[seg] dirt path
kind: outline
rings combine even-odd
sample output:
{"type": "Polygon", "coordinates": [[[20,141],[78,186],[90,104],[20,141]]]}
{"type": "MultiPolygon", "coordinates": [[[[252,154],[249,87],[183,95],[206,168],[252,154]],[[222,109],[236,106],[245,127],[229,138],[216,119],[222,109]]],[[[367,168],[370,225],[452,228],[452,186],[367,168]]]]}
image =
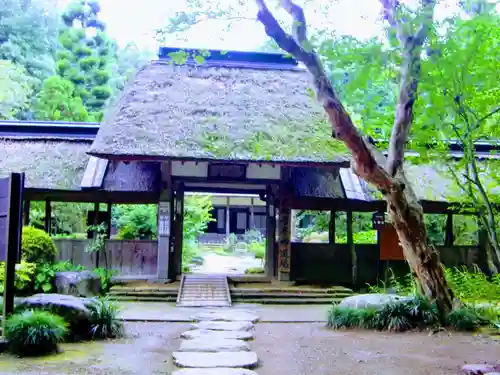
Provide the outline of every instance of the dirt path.
{"type": "MultiPolygon", "coordinates": [[[[445,335],[429,337],[424,333],[390,334],[375,332],[337,332],[325,329],[323,324],[301,323],[275,324],[260,323],[256,325],[255,339],[251,344],[262,363],[255,371],[260,375],[342,375],[346,374],[367,375],[457,375],[459,367],[466,362],[475,363],[500,360],[500,342],[454,333],[452,337],[445,335]]],[[[131,375],[169,374],[172,369],[171,353],[180,347],[180,334],[188,328],[188,323],[127,323],[126,328],[130,338],[113,342],[97,342],[63,345],[65,353],[40,359],[20,359],[0,354],[0,375],[68,374],[131,375]]]]}
{"type": "Polygon", "coordinates": [[[326,329],[323,324],[269,324],[261,323],[256,326],[254,347],[262,363],[262,367],[257,370],[259,375],[342,375],[346,374],[367,375],[458,375],[460,366],[466,363],[494,362],[500,359],[500,342],[495,342],[490,339],[478,338],[463,334],[453,333],[452,338],[445,334],[430,337],[425,333],[388,334],[377,332],[360,331],[356,332],[339,332],[326,329]]]}

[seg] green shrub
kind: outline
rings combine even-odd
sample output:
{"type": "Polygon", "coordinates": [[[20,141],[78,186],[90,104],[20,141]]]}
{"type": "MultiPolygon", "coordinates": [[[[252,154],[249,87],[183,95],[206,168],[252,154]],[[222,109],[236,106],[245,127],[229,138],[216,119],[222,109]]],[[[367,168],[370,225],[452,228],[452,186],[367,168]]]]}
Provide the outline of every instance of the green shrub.
{"type": "MultiPolygon", "coordinates": [[[[421,296],[417,296],[406,302],[389,304],[378,310],[370,309],[362,309],[342,307],[336,305],[332,306],[328,313],[328,326],[335,329],[346,328],[359,328],[385,330],[399,332],[407,331],[411,329],[433,327],[439,325],[439,317],[436,304],[421,296]]],[[[446,318],[446,326],[453,328],[459,331],[473,331],[482,326],[487,326],[496,327],[499,320],[499,313],[497,309],[493,308],[478,308],[468,305],[464,305],[452,311],[446,318]]]]}
{"type": "Polygon", "coordinates": [[[102,268],[96,268],[92,271],[100,276],[101,282],[101,291],[103,294],[108,293],[112,285],[112,278],[118,274],[117,270],[102,268]]]}
{"type": "Polygon", "coordinates": [[[498,301],[500,298],[500,275],[496,274],[493,278],[489,278],[476,267],[473,271],[469,271],[464,267],[461,268],[445,269],[446,278],[456,297],[463,301],[469,302],[484,301],[498,301]]]}
{"type": "MultiPolygon", "coordinates": [[[[29,263],[25,261],[21,261],[21,263],[15,266],[16,270],[15,275],[15,289],[17,293],[21,294],[25,294],[31,291],[32,286],[35,273],[36,265],[33,263],[29,263]]],[[[5,262],[0,262],[0,293],[4,292],[5,266],[5,262]]]]}
{"type": "Polygon", "coordinates": [[[265,242],[251,242],[249,245],[249,251],[254,254],[256,259],[264,259],[265,257],[266,250],[265,247],[265,242]]]}
{"type": "Polygon", "coordinates": [[[244,273],[247,274],[263,274],[265,273],[265,269],[261,267],[253,267],[255,268],[250,268],[246,269],[244,273]]]}
{"type": "Polygon", "coordinates": [[[482,324],[482,319],[479,315],[476,310],[466,306],[454,310],[448,315],[447,320],[447,324],[451,326],[460,331],[474,331],[478,329],[482,324]]]}
{"type": "Polygon", "coordinates": [[[9,344],[9,350],[13,353],[23,356],[34,356],[52,353],[57,351],[57,345],[63,338],[67,332],[67,323],[60,317],[45,311],[38,311],[31,310],[10,316],[7,320],[5,326],[5,336],[9,344]]]}
{"type": "Polygon", "coordinates": [[[101,339],[122,337],[124,334],[123,322],[118,319],[119,310],[118,306],[105,298],[97,298],[88,306],[91,314],[91,331],[92,337],[101,339]]]}
{"type": "Polygon", "coordinates": [[[46,263],[53,263],[57,253],[57,249],[51,237],[45,231],[32,227],[24,227],[22,231],[22,259],[28,262],[41,264],[46,263]]]}
{"type": "Polygon", "coordinates": [[[374,329],[378,328],[377,315],[377,310],[373,309],[358,309],[339,306],[335,305],[329,310],[328,315],[327,326],[334,329],[349,328],[357,328],[374,329]]]}

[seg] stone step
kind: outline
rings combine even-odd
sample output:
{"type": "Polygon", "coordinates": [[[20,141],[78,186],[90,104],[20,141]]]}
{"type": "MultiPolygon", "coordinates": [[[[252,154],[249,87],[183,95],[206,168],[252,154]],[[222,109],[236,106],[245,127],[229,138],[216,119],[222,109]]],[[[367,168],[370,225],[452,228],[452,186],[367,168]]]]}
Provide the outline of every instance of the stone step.
{"type": "Polygon", "coordinates": [[[185,340],[181,342],[180,348],[177,350],[180,352],[210,352],[214,353],[219,352],[233,352],[250,351],[250,347],[245,341],[236,339],[216,339],[208,335],[207,337],[189,340],[185,340]]]}
{"type": "Polygon", "coordinates": [[[189,340],[209,337],[215,340],[220,339],[228,339],[249,340],[253,339],[253,331],[216,331],[203,329],[187,330],[181,334],[181,338],[189,340]]]}
{"type": "Polygon", "coordinates": [[[304,298],[300,299],[292,298],[250,298],[246,299],[238,298],[234,298],[232,303],[237,303],[262,304],[290,305],[298,304],[325,304],[340,303],[344,298],[304,298]]]}
{"type": "Polygon", "coordinates": [[[240,368],[187,368],[179,370],[173,372],[173,375],[258,375],[257,373],[251,370],[240,368]]]}
{"type": "Polygon", "coordinates": [[[206,330],[221,331],[251,331],[254,327],[253,323],[245,321],[233,321],[229,322],[223,321],[200,321],[191,325],[191,328],[196,329],[206,330]]]}
{"type": "Polygon", "coordinates": [[[109,299],[114,301],[133,302],[137,301],[138,302],[176,302],[177,298],[176,296],[166,297],[162,297],[158,296],[156,297],[140,296],[118,295],[109,295],[109,299]]]}
{"type": "Polygon", "coordinates": [[[335,294],[315,293],[297,293],[265,292],[242,293],[233,291],[231,294],[232,298],[236,299],[255,298],[282,298],[284,299],[289,298],[293,298],[297,299],[302,298],[310,298],[308,299],[317,298],[343,298],[348,297],[354,295],[351,293],[339,293],[335,294]]]}
{"type": "Polygon", "coordinates": [[[210,353],[188,352],[174,352],[173,355],[174,362],[176,366],[186,368],[255,368],[258,364],[258,358],[256,352],[226,352],[210,353]]]}
{"type": "Polygon", "coordinates": [[[183,275],[177,299],[177,305],[186,307],[191,306],[231,306],[231,299],[229,293],[229,287],[227,277],[222,275],[183,275]]]}

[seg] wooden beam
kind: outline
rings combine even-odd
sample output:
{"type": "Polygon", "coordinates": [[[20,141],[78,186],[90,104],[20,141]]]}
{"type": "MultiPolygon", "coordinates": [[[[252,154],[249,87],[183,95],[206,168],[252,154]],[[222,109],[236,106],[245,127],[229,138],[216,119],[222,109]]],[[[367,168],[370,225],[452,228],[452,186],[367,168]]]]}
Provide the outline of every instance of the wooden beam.
{"type": "Polygon", "coordinates": [[[336,212],[335,210],[331,210],[330,213],[329,232],[329,243],[331,244],[335,244],[335,224],[336,212]]]}
{"type": "Polygon", "coordinates": [[[350,249],[351,254],[352,266],[352,283],[353,287],[356,286],[357,280],[357,256],[354,242],[353,237],[353,218],[352,211],[347,211],[346,214],[347,218],[346,222],[347,228],[347,243],[350,249]]]}
{"type": "Polygon", "coordinates": [[[448,212],[447,216],[446,225],[446,229],[445,246],[453,246],[454,239],[453,230],[453,214],[448,212]]]}
{"type": "Polygon", "coordinates": [[[49,234],[51,234],[51,227],[52,211],[51,202],[50,200],[46,200],[45,203],[45,209],[44,228],[45,232],[46,232],[49,234]]]}
{"type": "Polygon", "coordinates": [[[108,202],[107,205],[107,221],[106,225],[107,235],[107,239],[110,239],[111,233],[112,215],[112,203],[108,202]]]}

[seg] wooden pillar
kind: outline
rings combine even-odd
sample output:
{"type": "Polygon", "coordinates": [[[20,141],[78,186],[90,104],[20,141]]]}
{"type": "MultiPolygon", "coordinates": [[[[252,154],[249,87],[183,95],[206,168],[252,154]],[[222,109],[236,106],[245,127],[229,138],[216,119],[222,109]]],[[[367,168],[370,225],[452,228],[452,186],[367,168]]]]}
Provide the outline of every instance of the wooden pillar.
{"type": "Polygon", "coordinates": [[[255,228],[255,217],[254,210],[254,199],[252,196],[251,200],[250,211],[250,222],[249,229],[254,230],[255,228]]]}
{"type": "Polygon", "coordinates": [[[453,230],[453,216],[452,212],[447,214],[446,227],[445,246],[449,247],[453,246],[454,239],[453,230]]]}
{"type": "Polygon", "coordinates": [[[351,253],[352,267],[352,281],[353,287],[357,284],[357,255],[353,238],[353,218],[352,211],[347,211],[346,215],[347,219],[347,243],[349,247],[351,253]]]}
{"type": "Polygon", "coordinates": [[[290,223],[290,238],[292,242],[296,240],[297,218],[297,211],[292,209],[291,210],[290,216],[291,214],[290,223]]]}
{"type": "Polygon", "coordinates": [[[265,267],[265,272],[266,276],[273,278],[275,276],[276,262],[275,244],[276,238],[276,211],[274,195],[269,187],[266,194],[266,244],[265,267]]]}
{"type": "MultiPolygon", "coordinates": [[[[100,207],[99,202],[95,202],[94,205],[94,216],[93,225],[96,226],[100,224],[99,217],[99,213],[100,207]]],[[[98,268],[100,267],[100,252],[98,251],[96,252],[95,253],[95,267],[98,268]]],[[[95,229],[91,232],[93,232],[93,238],[96,239],[98,235],[97,230],[95,229]]]]}
{"type": "Polygon", "coordinates": [[[6,231],[0,235],[5,236],[2,240],[0,252],[0,260],[5,262],[5,273],[3,299],[3,314],[4,319],[0,321],[0,325],[5,329],[5,319],[14,312],[15,277],[16,273],[15,268],[16,263],[19,262],[21,248],[22,222],[22,200],[25,177],[23,173],[12,173],[9,179],[2,179],[0,183],[0,216],[3,220],[3,224],[2,228],[6,231]]]}
{"type": "Polygon", "coordinates": [[[182,274],[182,258],[183,236],[184,205],[184,188],[181,183],[174,191],[174,225],[173,227],[174,231],[173,268],[174,266],[173,272],[175,272],[175,279],[181,278],[182,274]]]}
{"type": "Polygon", "coordinates": [[[280,199],[279,214],[278,230],[279,244],[279,260],[278,281],[290,281],[291,248],[290,234],[291,214],[291,210],[289,205],[286,199],[280,199]]]}
{"type": "Polygon", "coordinates": [[[46,200],[45,205],[45,209],[44,228],[45,232],[46,232],[50,234],[51,232],[51,223],[52,213],[51,206],[51,202],[50,200],[46,200]]]}
{"type": "Polygon", "coordinates": [[[171,244],[171,236],[172,216],[173,212],[172,205],[173,200],[172,197],[171,170],[171,162],[166,162],[161,166],[162,172],[163,190],[160,196],[157,212],[158,218],[158,243],[157,266],[157,273],[156,277],[158,282],[165,282],[169,279],[173,279],[174,275],[170,263],[172,247],[171,244]]]}
{"type": "Polygon", "coordinates": [[[330,213],[329,232],[329,244],[335,244],[335,221],[336,213],[333,209],[330,213]]]}
{"type": "Polygon", "coordinates": [[[110,239],[111,233],[112,215],[112,204],[109,202],[108,201],[107,208],[107,218],[106,227],[107,233],[106,238],[109,239],[110,239]]]}
{"type": "Polygon", "coordinates": [[[25,200],[24,202],[23,213],[23,225],[25,226],[29,226],[30,220],[30,202],[29,200],[25,200]]]}
{"type": "Polygon", "coordinates": [[[228,197],[226,197],[226,201],[225,220],[225,226],[226,236],[226,240],[229,240],[230,232],[230,198],[228,197]]]}

